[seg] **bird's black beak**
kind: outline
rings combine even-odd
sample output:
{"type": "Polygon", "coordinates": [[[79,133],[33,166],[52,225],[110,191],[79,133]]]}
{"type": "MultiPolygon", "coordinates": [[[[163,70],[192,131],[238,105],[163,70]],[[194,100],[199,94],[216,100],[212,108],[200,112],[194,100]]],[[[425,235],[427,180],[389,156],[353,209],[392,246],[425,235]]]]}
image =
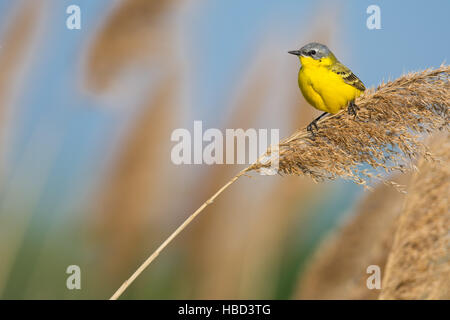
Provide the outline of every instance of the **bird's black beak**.
{"type": "Polygon", "coordinates": [[[301,56],[301,51],[299,50],[292,50],[294,51],[289,51],[288,53],[299,56],[300,54],[301,56]]]}

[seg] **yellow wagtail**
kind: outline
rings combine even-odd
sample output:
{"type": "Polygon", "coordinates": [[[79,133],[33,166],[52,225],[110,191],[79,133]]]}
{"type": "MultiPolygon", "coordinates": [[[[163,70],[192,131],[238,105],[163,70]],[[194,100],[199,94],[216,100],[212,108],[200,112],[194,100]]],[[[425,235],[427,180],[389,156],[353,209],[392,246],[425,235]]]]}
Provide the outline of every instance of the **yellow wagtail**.
{"type": "Polygon", "coordinates": [[[359,78],[354,75],[351,70],[338,61],[332,52],[326,46],[319,43],[310,43],[298,50],[290,51],[288,53],[299,56],[301,67],[298,76],[298,83],[301,91],[307,102],[317,109],[325,112],[308,125],[307,129],[313,134],[313,125],[317,131],[317,121],[328,113],[334,114],[348,106],[348,113],[356,116],[358,108],[354,102],[355,98],[359,96],[366,88],[359,78]]]}

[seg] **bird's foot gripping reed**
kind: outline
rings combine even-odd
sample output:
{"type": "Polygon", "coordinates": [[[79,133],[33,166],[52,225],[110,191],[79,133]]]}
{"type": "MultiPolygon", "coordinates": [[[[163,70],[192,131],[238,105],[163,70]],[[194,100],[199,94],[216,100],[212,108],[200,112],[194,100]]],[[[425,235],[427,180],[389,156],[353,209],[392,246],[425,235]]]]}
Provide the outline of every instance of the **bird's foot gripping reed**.
{"type": "Polygon", "coordinates": [[[360,108],[353,102],[355,101],[350,101],[349,105],[348,106],[348,113],[349,115],[353,115],[356,119],[357,113],[357,112],[360,108]]]}

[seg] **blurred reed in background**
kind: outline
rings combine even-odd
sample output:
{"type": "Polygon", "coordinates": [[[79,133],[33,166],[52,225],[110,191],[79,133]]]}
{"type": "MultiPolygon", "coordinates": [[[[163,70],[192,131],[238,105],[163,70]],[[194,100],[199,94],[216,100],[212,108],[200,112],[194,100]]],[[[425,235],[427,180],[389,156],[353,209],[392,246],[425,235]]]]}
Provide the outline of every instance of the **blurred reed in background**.
{"type": "Polygon", "coordinates": [[[9,140],[5,136],[12,120],[12,115],[18,111],[12,109],[12,103],[17,95],[23,81],[26,70],[27,63],[30,59],[30,51],[32,51],[39,29],[39,20],[42,16],[43,2],[39,0],[37,1],[17,1],[18,5],[14,9],[9,18],[2,21],[2,29],[1,33],[2,41],[0,49],[0,118],[1,127],[0,132],[1,152],[0,157],[1,161],[0,165],[3,176],[5,167],[5,155],[7,151],[7,146],[5,145],[9,140]]]}
{"type": "MultiPolygon", "coordinates": [[[[36,49],[35,43],[40,35],[41,20],[43,16],[44,5],[43,1],[17,1],[11,10],[10,16],[2,22],[0,54],[0,180],[0,188],[2,195],[0,206],[0,217],[2,221],[0,225],[0,297],[8,284],[8,278],[12,275],[14,262],[17,257],[27,231],[28,223],[31,218],[34,206],[42,191],[40,185],[36,188],[24,188],[21,173],[13,174],[9,171],[11,167],[10,159],[11,143],[14,119],[21,112],[14,107],[18,97],[23,91],[24,82],[28,71],[33,49],[36,49]],[[19,210],[20,214],[14,215],[15,211],[19,210]],[[21,200],[25,193],[27,198],[21,200]]],[[[48,172],[47,163],[42,163],[42,174],[37,177],[45,176],[48,172]]]]}
{"type": "Polygon", "coordinates": [[[385,185],[381,185],[363,199],[354,214],[348,217],[347,221],[321,244],[314,257],[310,261],[304,274],[300,277],[295,298],[308,299],[449,299],[449,263],[448,250],[450,243],[448,232],[450,227],[448,194],[449,186],[449,152],[448,133],[441,133],[429,140],[430,150],[436,158],[436,162],[426,161],[423,157],[418,164],[418,171],[412,174],[397,177],[400,183],[407,185],[408,195],[402,194],[385,185]],[[379,266],[381,271],[381,290],[368,290],[366,284],[367,277],[366,268],[372,265],[379,266]]]}

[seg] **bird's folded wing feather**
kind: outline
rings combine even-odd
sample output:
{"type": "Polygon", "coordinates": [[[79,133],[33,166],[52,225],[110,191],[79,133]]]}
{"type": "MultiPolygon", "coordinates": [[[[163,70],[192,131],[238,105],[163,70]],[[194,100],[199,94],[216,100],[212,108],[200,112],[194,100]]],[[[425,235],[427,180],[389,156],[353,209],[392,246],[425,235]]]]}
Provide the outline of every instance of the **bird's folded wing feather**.
{"type": "Polygon", "coordinates": [[[331,71],[339,75],[344,81],[346,83],[362,91],[365,91],[365,87],[361,80],[355,75],[354,75],[352,71],[341,63],[339,61],[330,67],[331,71]]]}

